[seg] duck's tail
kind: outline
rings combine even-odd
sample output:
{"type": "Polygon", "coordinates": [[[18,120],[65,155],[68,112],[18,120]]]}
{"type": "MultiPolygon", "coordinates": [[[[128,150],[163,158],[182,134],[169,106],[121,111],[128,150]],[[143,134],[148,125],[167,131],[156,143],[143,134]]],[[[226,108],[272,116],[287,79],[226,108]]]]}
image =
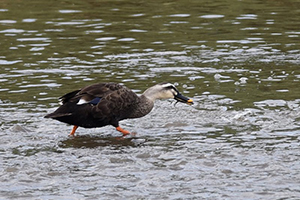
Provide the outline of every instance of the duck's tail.
{"type": "Polygon", "coordinates": [[[49,118],[56,119],[62,117],[69,116],[73,114],[71,113],[57,113],[53,112],[53,113],[48,114],[45,116],[43,117],[45,118],[49,118]]]}

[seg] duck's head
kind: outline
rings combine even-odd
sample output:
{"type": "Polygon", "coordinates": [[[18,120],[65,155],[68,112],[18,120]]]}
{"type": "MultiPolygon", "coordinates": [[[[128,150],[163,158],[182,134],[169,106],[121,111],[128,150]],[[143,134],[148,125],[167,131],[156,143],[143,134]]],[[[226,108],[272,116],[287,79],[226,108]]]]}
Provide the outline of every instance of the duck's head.
{"type": "Polygon", "coordinates": [[[155,85],[147,89],[144,93],[145,96],[153,101],[154,101],[157,99],[174,99],[178,101],[176,102],[180,102],[185,103],[191,105],[193,104],[193,100],[189,98],[182,95],[173,84],[169,83],[162,83],[155,85]]]}

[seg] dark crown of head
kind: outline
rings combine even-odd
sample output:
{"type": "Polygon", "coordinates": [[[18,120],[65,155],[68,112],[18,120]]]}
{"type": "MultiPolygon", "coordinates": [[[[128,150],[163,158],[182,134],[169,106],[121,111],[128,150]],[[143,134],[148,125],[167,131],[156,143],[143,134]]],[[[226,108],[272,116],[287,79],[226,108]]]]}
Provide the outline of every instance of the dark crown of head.
{"type": "Polygon", "coordinates": [[[172,84],[166,83],[168,82],[163,82],[165,83],[161,83],[161,85],[168,84],[169,84],[168,86],[164,87],[164,89],[169,90],[173,89],[174,90],[177,92],[178,92],[177,88],[172,84]]]}

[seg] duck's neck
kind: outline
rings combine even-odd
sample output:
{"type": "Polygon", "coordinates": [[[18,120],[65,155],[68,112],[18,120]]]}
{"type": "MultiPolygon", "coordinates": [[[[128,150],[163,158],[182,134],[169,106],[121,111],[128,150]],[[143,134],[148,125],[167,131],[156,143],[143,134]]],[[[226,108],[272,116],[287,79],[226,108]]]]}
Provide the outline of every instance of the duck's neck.
{"type": "Polygon", "coordinates": [[[131,118],[137,118],[142,117],[146,115],[153,109],[154,105],[154,101],[148,98],[143,94],[139,97],[140,101],[139,102],[134,109],[130,117],[131,118]]]}

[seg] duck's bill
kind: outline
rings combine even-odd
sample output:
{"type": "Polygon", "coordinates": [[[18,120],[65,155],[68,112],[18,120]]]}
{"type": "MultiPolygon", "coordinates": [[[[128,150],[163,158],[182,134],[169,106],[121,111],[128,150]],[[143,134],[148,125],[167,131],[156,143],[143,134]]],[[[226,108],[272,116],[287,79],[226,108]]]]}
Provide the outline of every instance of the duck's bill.
{"type": "Polygon", "coordinates": [[[180,94],[179,92],[174,98],[178,102],[187,103],[185,104],[192,105],[193,104],[193,100],[180,94]]]}

